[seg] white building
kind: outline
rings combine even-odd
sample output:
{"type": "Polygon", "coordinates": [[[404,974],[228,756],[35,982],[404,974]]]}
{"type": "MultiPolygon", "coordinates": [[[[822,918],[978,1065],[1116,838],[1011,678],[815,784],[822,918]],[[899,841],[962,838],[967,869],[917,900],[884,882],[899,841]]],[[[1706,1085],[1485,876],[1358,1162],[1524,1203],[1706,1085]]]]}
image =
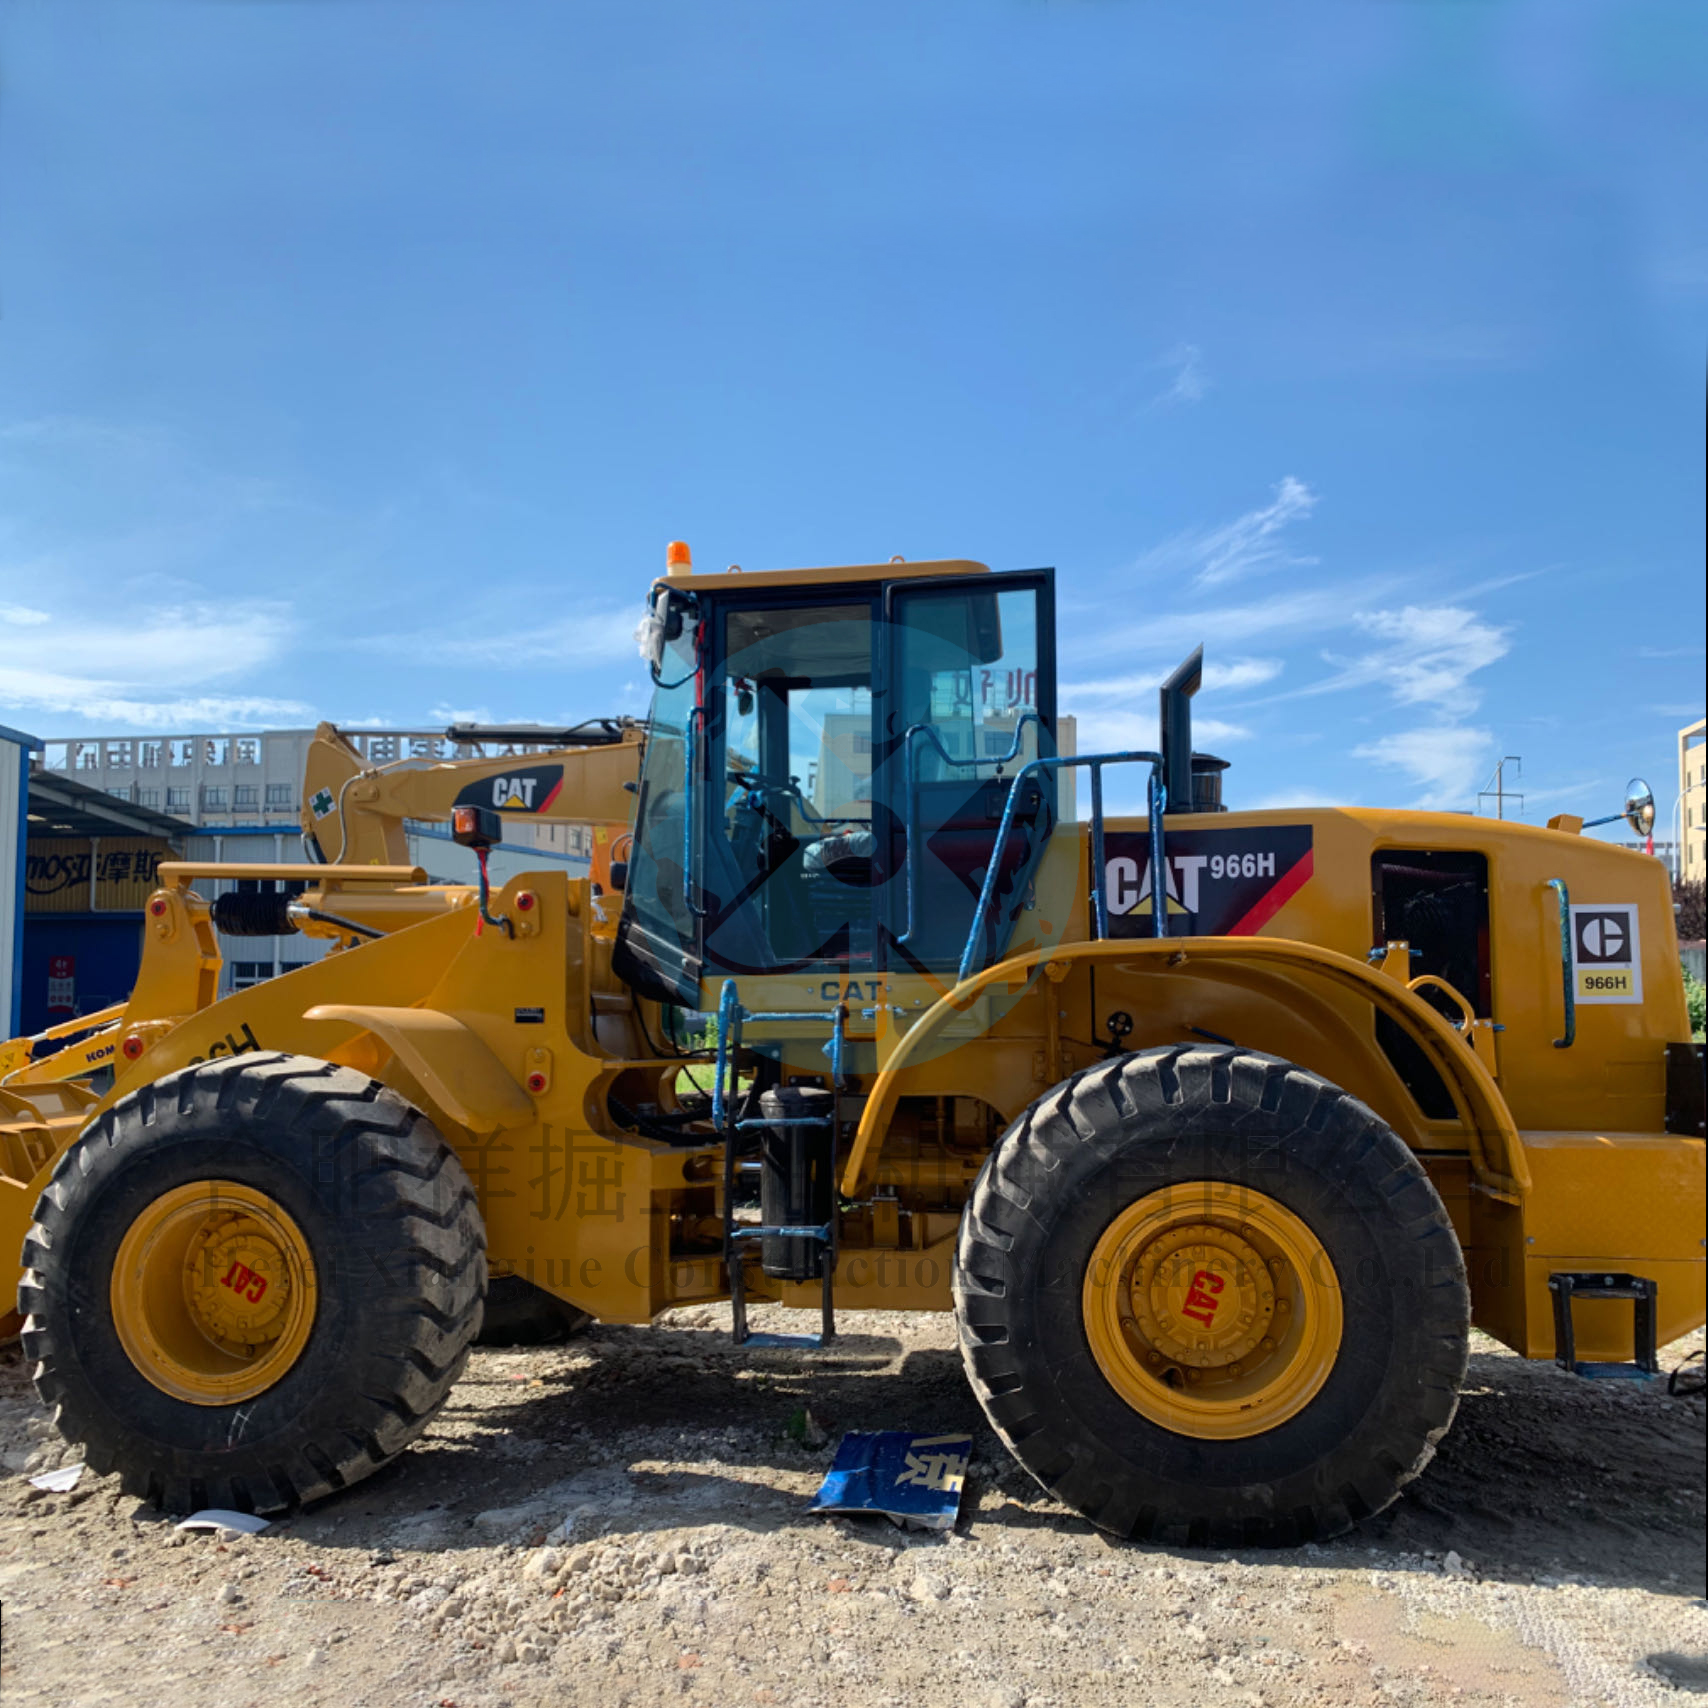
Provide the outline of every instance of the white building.
{"type": "Polygon", "coordinates": [[[1678,732],[1678,776],[1677,823],[1682,852],[1681,861],[1675,869],[1683,882],[1702,882],[1708,875],[1708,735],[1708,720],[1700,719],[1678,732]]]}

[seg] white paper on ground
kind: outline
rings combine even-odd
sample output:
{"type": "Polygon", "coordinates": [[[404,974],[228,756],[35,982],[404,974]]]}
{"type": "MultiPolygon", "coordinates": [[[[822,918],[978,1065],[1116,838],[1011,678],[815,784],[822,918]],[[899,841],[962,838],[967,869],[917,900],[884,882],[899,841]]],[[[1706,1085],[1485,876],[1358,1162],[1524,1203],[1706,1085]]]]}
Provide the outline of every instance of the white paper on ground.
{"type": "Polygon", "coordinates": [[[256,1534],[268,1527],[269,1521],[251,1514],[225,1509],[203,1509],[180,1522],[175,1528],[182,1530],[196,1530],[228,1528],[252,1534],[256,1534]]]}
{"type": "Polygon", "coordinates": [[[67,1492],[76,1486],[85,1469],[84,1464],[79,1463],[30,1477],[29,1481],[34,1487],[51,1492],[67,1492]]]}

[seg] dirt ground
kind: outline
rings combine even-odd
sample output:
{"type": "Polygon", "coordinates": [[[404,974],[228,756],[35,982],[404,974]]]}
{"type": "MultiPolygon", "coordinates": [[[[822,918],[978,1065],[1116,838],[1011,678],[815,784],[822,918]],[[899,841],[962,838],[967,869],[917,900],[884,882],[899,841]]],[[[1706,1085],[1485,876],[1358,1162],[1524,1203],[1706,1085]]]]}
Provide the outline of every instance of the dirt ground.
{"type": "MultiPolygon", "coordinates": [[[[1704,1601],[1704,1399],[1668,1397],[1664,1383],[1593,1383],[1520,1361],[1478,1336],[1459,1418],[1430,1469],[1386,1514],[1339,1542],[1282,1553],[1165,1550],[1113,1543],[1047,1499],[1001,1451],[964,1384],[948,1318],[875,1313],[847,1316],[836,1347],[807,1355],[732,1348],[726,1309],[676,1313],[659,1329],[600,1328],[557,1349],[480,1352],[427,1439],[364,1485],[255,1537],[184,1532],[88,1472],[69,1495],[41,1494],[24,1475],[77,1456],[60,1448],[16,1347],[0,1353],[0,1596],[4,1617],[0,1703],[169,1703],[178,1708],[320,1703],[332,1708],[530,1708],[533,1704],[1021,1708],[1408,1703],[1661,1705],[1708,1693],[1708,1601],[1704,1601]],[[882,1519],[816,1519],[803,1510],[845,1428],[972,1430],[975,1453],[958,1528],[945,1538],[903,1533],[882,1519]],[[816,1449],[790,1437],[803,1406],[830,1432],[816,1449]]],[[[1700,1334],[1663,1358],[1672,1368],[1700,1334]]]]}

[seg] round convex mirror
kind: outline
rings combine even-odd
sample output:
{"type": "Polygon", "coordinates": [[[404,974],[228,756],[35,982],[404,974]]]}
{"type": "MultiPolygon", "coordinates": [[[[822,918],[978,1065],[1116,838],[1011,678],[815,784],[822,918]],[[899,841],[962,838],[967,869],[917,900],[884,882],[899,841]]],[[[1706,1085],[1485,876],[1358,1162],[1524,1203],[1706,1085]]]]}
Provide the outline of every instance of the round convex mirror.
{"type": "Polygon", "coordinates": [[[1652,831],[1656,814],[1655,800],[1649,786],[1643,779],[1635,778],[1628,785],[1623,815],[1637,836],[1647,838],[1652,831]]]}

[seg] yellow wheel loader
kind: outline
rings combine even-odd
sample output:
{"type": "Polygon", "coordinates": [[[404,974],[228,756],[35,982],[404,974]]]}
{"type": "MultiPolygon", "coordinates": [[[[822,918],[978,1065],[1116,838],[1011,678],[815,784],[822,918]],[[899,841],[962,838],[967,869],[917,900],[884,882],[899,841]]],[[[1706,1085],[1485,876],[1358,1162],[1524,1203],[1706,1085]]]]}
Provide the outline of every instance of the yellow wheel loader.
{"type": "MultiPolygon", "coordinates": [[[[956,561],[704,576],[673,546],[639,631],[653,681],[620,898],[552,870],[454,889],[399,863],[328,862],[303,893],[202,900],[194,864],[163,866],[136,991],[103,1033],[114,1080],[28,1062],[0,1083],[0,1209],[23,1252],[25,1341],[41,1394],[92,1464],[159,1502],[279,1509],[343,1488],[402,1450],[440,1406],[478,1329],[489,1264],[607,1322],[644,1323],[671,1306],[730,1300],[735,1339],[750,1346],[824,1345],[842,1308],[953,1309],[971,1386],[994,1429],[1047,1490],[1113,1533],[1199,1544],[1286,1544],[1333,1535],[1392,1501],[1452,1421],[1471,1325],[1579,1377],[1652,1375],[1659,1347],[1704,1321],[1703,1060],[1689,1037],[1665,868],[1557,818],[1546,829],[1453,815],[1350,809],[1228,811],[1224,762],[1191,748],[1197,655],[1163,684],[1158,750],[1076,755],[1058,745],[1053,575],[956,561]],[[244,924],[332,937],[336,953],[216,1003],[220,932],[244,924]],[[772,1304],[816,1309],[816,1335],[766,1332],[772,1304]]],[[[489,803],[455,805],[453,833],[482,857],[502,826],[489,803]]],[[[218,870],[218,875],[301,881],[302,866],[218,870]]]]}

